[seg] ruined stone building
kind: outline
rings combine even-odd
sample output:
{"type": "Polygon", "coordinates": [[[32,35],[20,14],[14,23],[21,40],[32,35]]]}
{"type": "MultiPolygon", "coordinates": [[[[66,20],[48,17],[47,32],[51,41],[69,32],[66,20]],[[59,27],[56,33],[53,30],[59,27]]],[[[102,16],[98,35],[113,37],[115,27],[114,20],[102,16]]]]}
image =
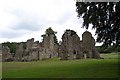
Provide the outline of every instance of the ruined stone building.
{"type": "Polygon", "coordinates": [[[2,44],[0,44],[0,63],[2,60],[2,44]]]}
{"type": "Polygon", "coordinates": [[[81,52],[80,38],[79,37],[76,33],[75,31],[71,30],[65,30],[67,31],[63,34],[62,38],[62,42],[59,51],[60,49],[61,59],[65,59],[65,60],[69,59],[73,59],[77,58],[78,59],[83,58],[83,54],[81,52]]]}
{"type": "Polygon", "coordinates": [[[34,60],[38,60],[39,54],[39,41],[34,42],[34,38],[30,38],[32,39],[28,39],[26,43],[26,48],[23,58],[23,60],[26,60],[30,61],[34,60]]]}
{"type": "Polygon", "coordinates": [[[8,60],[8,59],[12,58],[12,55],[10,54],[10,50],[8,46],[3,46],[2,51],[2,60],[3,62],[8,60]]]}
{"type": "Polygon", "coordinates": [[[0,44],[0,54],[2,54],[2,44],[0,44]]]}
{"type": "Polygon", "coordinates": [[[16,53],[14,57],[16,58],[14,58],[16,62],[17,61],[21,61],[22,60],[23,48],[23,44],[21,42],[20,44],[16,44],[16,53]]]}
{"type": "Polygon", "coordinates": [[[80,39],[78,35],[77,35],[75,31],[71,30],[65,30],[67,31],[63,34],[62,38],[62,42],[60,46],[60,47],[59,51],[60,49],[61,59],[66,60],[71,59],[75,59],[90,58],[100,58],[100,56],[96,49],[95,48],[95,42],[94,38],[93,38],[91,33],[87,31],[84,32],[82,36],[82,40],[80,42],[80,39]]]}
{"type": "Polygon", "coordinates": [[[93,38],[91,33],[87,31],[85,31],[82,35],[82,44],[81,42],[82,46],[81,49],[82,47],[82,51],[85,55],[86,53],[86,58],[100,58],[100,56],[95,47],[95,39],[93,38]]]}
{"type": "MultiPolygon", "coordinates": [[[[35,61],[47,59],[56,57],[60,57],[63,60],[79,59],[88,58],[98,58],[96,59],[100,58],[99,51],[98,53],[95,47],[95,41],[90,32],[86,31],[82,34],[82,40],[80,40],[80,38],[75,31],[71,30],[66,30],[64,34],[62,36],[62,40],[61,44],[58,44],[57,39],[55,33],[57,32],[55,32],[50,28],[46,29],[46,30],[44,35],[42,35],[43,39],[42,42],[36,41],[34,41],[34,38],[29,39],[23,44],[22,42],[18,44],[16,44],[16,52],[13,58],[14,61],[35,61]]],[[[11,57],[10,54],[10,50],[9,48],[4,46],[2,52],[3,52],[2,56],[3,54],[3,61],[4,61],[9,58],[11,57]]]]}
{"type": "MultiPolygon", "coordinates": [[[[46,53],[46,58],[50,58],[49,57],[51,58],[59,56],[58,55],[58,46],[55,42],[55,38],[54,40],[55,35],[53,34],[49,34],[51,35],[44,35],[43,38],[42,46],[43,44],[42,48],[43,46],[41,53],[42,51],[41,55],[45,53],[46,53]]],[[[45,57],[45,56],[44,55],[44,57],[45,57]]]]}
{"type": "MultiPolygon", "coordinates": [[[[39,43],[39,41],[34,42],[34,38],[30,39],[27,40],[26,45],[26,49],[23,49],[23,44],[22,43],[18,45],[16,50],[15,61],[35,61],[40,60],[47,59],[55,57],[58,57],[58,46],[55,42],[55,36],[56,38],[55,34],[48,34],[50,35],[46,34],[41,37],[43,37],[43,41],[39,43]]],[[[48,29],[53,30],[51,28],[48,29]]]]}

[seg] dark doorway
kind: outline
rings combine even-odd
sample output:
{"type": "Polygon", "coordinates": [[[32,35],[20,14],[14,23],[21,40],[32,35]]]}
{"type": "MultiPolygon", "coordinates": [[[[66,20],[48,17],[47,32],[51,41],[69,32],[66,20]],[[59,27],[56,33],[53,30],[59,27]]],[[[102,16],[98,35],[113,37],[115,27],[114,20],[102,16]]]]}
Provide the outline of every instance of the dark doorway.
{"type": "Polygon", "coordinates": [[[77,50],[73,50],[74,59],[76,59],[77,52],[75,51],[77,50]]]}
{"type": "Polygon", "coordinates": [[[74,49],[73,54],[76,55],[76,51],[74,49]]]}
{"type": "Polygon", "coordinates": [[[83,53],[84,55],[85,60],[86,59],[88,54],[88,51],[84,51],[83,53]]]}

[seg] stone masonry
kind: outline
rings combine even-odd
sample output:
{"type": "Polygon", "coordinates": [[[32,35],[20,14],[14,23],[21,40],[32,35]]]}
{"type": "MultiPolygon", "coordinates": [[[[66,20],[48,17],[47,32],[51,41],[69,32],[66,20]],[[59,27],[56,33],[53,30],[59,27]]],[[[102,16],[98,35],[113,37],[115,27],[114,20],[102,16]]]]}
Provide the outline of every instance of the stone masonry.
{"type": "MultiPolygon", "coordinates": [[[[61,44],[57,44],[56,40],[55,42],[56,35],[55,35],[53,30],[50,28],[49,28],[45,31],[47,32],[47,30],[48,30],[50,34],[45,33],[47,34],[42,35],[43,39],[42,42],[36,41],[34,41],[34,38],[29,39],[23,44],[22,42],[18,44],[16,44],[16,52],[14,57],[14,61],[35,61],[47,59],[58,57],[60,57],[61,60],[68,60],[77,59],[90,58],[94,58],[98,59],[101,58],[98,51],[96,50],[95,45],[95,39],[93,38],[91,33],[87,31],[85,31],[82,35],[82,40],[80,40],[80,38],[75,31],[71,30],[70,29],[65,31],[65,32],[62,36],[62,40],[61,44]],[[26,46],[24,49],[24,45],[26,46]]],[[[2,53],[3,57],[3,61],[5,61],[9,58],[11,57],[10,54],[10,50],[7,46],[3,46],[2,53]]]]}
{"type": "Polygon", "coordinates": [[[95,48],[95,39],[93,38],[91,33],[87,31],[85,31],[82,36],[82,51],[85,55],[86,53],[86,58],[100,58],[100,56],[96,49],[95,48]]]}
{"type": "Polygon", "coordinates": [[[71,30],[65,30],[67,31],[63,34],[62,38],[62,42],[60,46],[60,50],[59,48],[60,51],[61,59],[65,60],[74,59],[90,58],[100,58],[100,56],[96,49],[95,48],[95,42],[94,38],[93,38],[91,33],[87,31],[84,32],[82,36],[82,40],[80,42],[80,39],[78,35],[77,35],[75,31],[71,30]]]}
{"type": "Polygon", "coordinates": [[[2,51],[2,61],[5,62],[3,61],[8,61],[8,59],[9,59],[13,56],[10,54],[10,50],[8,46],[3,46],[2,51]]]}
{"type": "Polygon", "coordinates": [[[62,42],[60,48],[61,59],[65,60],[70,59],[76,59],[77,58],[78,59],[83,58],[83,54],[81,52],[80,38],[79,37],[76,33],[75,31],[71,30],[65,30],[67,31],[63,34],[62,38],[62,42]]]}

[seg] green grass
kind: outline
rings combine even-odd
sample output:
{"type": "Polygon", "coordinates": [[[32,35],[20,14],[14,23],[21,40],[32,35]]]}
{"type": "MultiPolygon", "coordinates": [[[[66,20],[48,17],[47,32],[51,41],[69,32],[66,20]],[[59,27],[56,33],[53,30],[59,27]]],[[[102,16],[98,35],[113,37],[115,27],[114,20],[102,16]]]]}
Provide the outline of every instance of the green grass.
{"type": "Polygon", "coordinates": [[[105,54],[100,55],[106,59],[88,59],[72,60],[62,61],[57,58],[52,59],[43,61],[31,62],[3,62],[3,78],[114,78],[118,77],[118,55],[114,53],[108,55],[106,54],[105,54]]]}

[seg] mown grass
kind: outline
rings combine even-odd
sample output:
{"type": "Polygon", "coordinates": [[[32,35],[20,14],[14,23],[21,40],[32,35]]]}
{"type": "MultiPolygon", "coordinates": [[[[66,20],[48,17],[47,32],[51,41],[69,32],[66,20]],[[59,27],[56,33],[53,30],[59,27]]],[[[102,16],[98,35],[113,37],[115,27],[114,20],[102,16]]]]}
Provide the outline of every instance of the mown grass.
{"type": "Polygon", "coordinates": [[[72,60],[62,61],[57,58],[52,59],[43,61],[31,62],[3,62],[3,78],[114,78],[118,77],[118,55],[114,53],[109,55],[105,54],[100,55],[106,59],[88,59],[72,60]]]}

